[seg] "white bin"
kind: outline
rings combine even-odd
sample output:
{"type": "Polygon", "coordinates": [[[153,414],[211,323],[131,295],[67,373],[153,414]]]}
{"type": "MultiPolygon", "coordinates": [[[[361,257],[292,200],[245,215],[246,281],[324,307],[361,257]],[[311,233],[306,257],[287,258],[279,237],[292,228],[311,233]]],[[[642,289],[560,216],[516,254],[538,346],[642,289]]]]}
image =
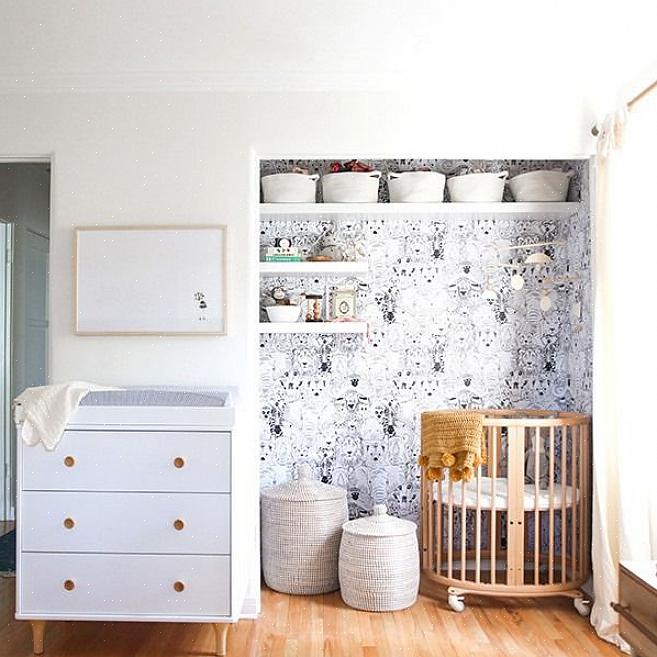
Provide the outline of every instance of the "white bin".
{"type": "Polygon", "coordinates": [[[357,609],[378,612],[400,610],[413,605],[416,601],[419,585],[419,554],[416,525],[412,522],[395,518],[386,514],[386,505],[375,505],[372,516],[351,521],[343,524],[343,535],[340,549],[339,572],[341,595],[346,604],[357,609]]]}
{"type": "Polygon", "coordinates": [[[514,177],[508,181],[511,192],[516,202],[566,202],[570,180],[574,172],[572,171],[567,172],[543,170],[524,173],[514,177]]]}
{"type": "Polygon", "coordinates": [[[311,479],[309,466],[303,464],[299,469],[299,479],[261,491],[261,524],[262,563],[265,582],[271,588],[282,593],[309,595],[319,594],[338,590],[338,556],[343,524],[348,518],[346,490],[311,479]]]}
{"type": "Polygon", "coordinates": [[[439,172],[429,171],[411,171],[407,172],[392,172],[388,174],[388,182],[390,202],[442,202],[444,197],[445,176],[439,172]]]}
{"type": "Polygon", "coordinates": [[[325,203],[340,203],[344,202],[361,203],[378,203],[379,180],[381,176],[381,171],[359,172],[348,172],[330,173],[322,176],[323,199],[325,203]]]}
{"type": "Polygon", "coordinates": [[[505,182],[508,175],[507,171],[497,173],[475,173],[452,177],[447,180],[447,186],[451,202],[501,202],[503,197],[505,182]]]}
{"type": "Polygon", "coordinates": [[[316,183],[319,178],[318,174],[311,175],[298,173],[281,173],[264,176],[261,181],[263,192],[263,199],[265,203],[316,203],[316,183]]]}

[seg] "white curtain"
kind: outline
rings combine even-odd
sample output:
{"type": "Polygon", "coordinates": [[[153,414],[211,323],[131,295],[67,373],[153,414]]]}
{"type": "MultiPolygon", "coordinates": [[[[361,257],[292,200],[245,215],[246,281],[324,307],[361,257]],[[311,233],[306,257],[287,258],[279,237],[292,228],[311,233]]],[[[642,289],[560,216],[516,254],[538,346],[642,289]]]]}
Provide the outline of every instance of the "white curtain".
{"type": "Polygon", "coordinates": [[[624,108],[605,119],[598,143],[597,189],[593,228],[594,256],[594,374],[593,397],[593,513],[592,556],[595,600],[590,619],[599,635],[627,650],[618,633],[618,617],[609,605],[618,599],[618,560],[657,560],[657,190],[657,98],[647,98],[628,114],[624,108]]]}

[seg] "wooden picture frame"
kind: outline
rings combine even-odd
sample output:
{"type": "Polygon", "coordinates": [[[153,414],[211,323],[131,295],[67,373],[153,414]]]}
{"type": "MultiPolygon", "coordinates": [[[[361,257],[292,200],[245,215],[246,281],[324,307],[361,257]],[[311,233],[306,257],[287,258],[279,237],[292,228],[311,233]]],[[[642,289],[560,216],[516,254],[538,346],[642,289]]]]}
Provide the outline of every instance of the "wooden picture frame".
{"type": "Polygon", "coordinates": [[[226,335],[226,255],[227,231],[225,225],[191,225],[187,226],[100,226],[76,227],[74,251],[75,269],[75,335],[226,335]]]}

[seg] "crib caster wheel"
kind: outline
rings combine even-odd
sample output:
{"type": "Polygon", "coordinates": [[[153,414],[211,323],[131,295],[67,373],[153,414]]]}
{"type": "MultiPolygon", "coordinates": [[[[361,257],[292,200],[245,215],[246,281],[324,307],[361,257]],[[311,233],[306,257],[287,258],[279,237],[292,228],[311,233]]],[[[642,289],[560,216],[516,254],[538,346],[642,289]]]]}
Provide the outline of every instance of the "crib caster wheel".
{"type": "Polygon", "coordinates": [[[465,608],[464,597],[457,594],[453,594],[451,592],[448,596],[448,603],[451,609],[456,612],[459,613],[463,612],[465,608]]]}
{"type": "Polygon", "coordinates": [[[573,600],[574,607],[581,616],[585,617],[589,616],[590,612],[590,601],[585,599],[582,597],[578,597],[573,600]]]}

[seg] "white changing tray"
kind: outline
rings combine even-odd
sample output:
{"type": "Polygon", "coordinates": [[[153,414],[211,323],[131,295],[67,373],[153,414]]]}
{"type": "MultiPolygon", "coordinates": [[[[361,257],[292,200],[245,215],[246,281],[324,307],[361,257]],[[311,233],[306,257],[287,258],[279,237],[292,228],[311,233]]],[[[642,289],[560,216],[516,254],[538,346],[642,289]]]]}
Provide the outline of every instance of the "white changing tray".
{"type": "Polygon", "coordinates": [[[84,397],[68,425],[69,429],[85,429],[111,425],[156,430],[160,427],[173,427],[212,430],[230,430],[234,423],[234,391],[230,389],[213,390],[207,389],[141,387],[91,392],[84,397]]]}
{"type": "MultiPolygon", "coordinates": [[[[548,510],[550,506],[550,492],[548,488],[539,488],[538,501],[534,484],[525,484],[524,489],[524,510],[528,512],[536,510],[548,510]]],[[[499,511],[506,510],[508,506],[508,479],[497,477],[495,481],[495,508],[499,511]]],[[[492,510],[493,494],[492,488],[493,480],[489,477],[480,477],[481,494],[479,507],[483,510],[492,510]]],[[[468,509],[477,509],[477,480],[473,479],[465,485],[465,504],[468,509]]],[[[462,503],[462,482],[452,483],[452,502],[455,508],[460,508],[462,503]]],[[[553,508],[557,511],[562,507],[562,488],[561,484],[555,484],[553,491],[553,508]]],[[[572,486],[566,486],[566,507],[571,507],[573,503],[573,490],[572,486]]],[[[449,484],[443,480],[442,489],[442,501],[446,504],[449,500],[449,484]]],[[[439,500],[437,486],[434,495],[434,500],[439,500]]],[[[579,501],[579,492],[575,491],[575,499],[579,501]]]]}

